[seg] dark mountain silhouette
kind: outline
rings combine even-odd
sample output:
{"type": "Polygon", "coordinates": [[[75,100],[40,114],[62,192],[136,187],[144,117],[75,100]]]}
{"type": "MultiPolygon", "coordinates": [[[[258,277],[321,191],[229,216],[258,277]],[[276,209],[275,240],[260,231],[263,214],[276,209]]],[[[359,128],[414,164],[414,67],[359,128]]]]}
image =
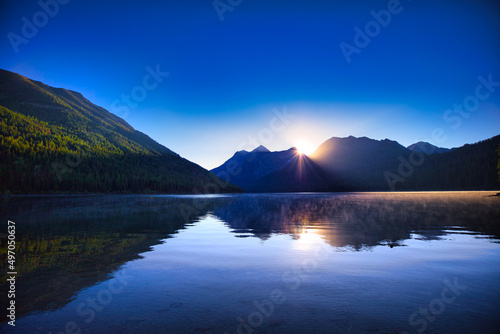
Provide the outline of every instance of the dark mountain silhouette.
{"type": "Polygon", "coordinates": [[[263,146],[260,146],[251,152],[245,151],[238,151],[228,160],[220,166],[212,170],[213,173],[221,178],[241,187],[245,189],[259,179],[274,172],[282,169],[290,163],[294,157],[298,155],[296,147],[285,151],[271,152],[263,146]]]}
{"type": "Polygon", "coordinates": [[[305,155],[301,154],[296,154],[289,163],[282,169],[269,174],[257,180],[244,189],[250,192],[308,192],[331,191],[342,191],[347,188],[342,185],[341,181],[335,178],[334,174],[330,174],[320,167],[312,160],[305,155]]]}
{"type": "Polygon", "coordinates": [[[365,137],[358,138],[350,136],[346,138],[333,137],[319,146],[317,150],[310,155],[310,158],[322,168],[331,174],[335,174],[347,186],[352,190],[390,190],[386,180],[385,171],[397,171],[400,161],[399,156],[408,158],[410,151],[406,148],[395,141],[387,139],[381,140],[375,140],[365,137]]]}
{"type": "Polygon", "coordinates": [[[409,150],[398,143],[387,139],[380,141],[364,138],[349,137],[345,138],[333,138],[325,142],[310,157],[322,167],[331,173],[335,173],[352,190],[492,190],[498,188],[495,150],[500,142],[500,135],[490,139],[470,145],[466,145],[438,154],[432,154],[432,151],[409,150]]]}
{"type": "MultiPolygon", "coordinates": [[[[79,93],[61,88],[55,88],[8,71],[0,70],[0,191],[9,193],[72,192],[138,192],[183,193],[203,192],[207,184],[225,184],[221,180],[201,167],[187,160],[133,128],[121,118],[91,103],[79,93]]],[[[239,191],[239,188],[230,184],[220,191],[239,191]]]]}
{"type": "Polygon", "coordinates": [[[399,164],[398,155],[408,155],[410,151],[398,143],[387,139],[382,141],[373,140],[365,137],[357,138],[351,136],[347,138],[331,138],[321,145],[310,157],[299,155],[295,148],[286,151],[265,153],[240,151],[222,165],[212,171],[222,178],[227,179],[248,191],[255,192],[325,191],[362,190],[390,190],[383,173],[388,170],[397,170],[399,164]],[[233,175],[228,175],[230,170],[234,170],[233,175]]]}
{"type": "Polygon", "coordinates": [[[467,144],[463,146],[441,154],[434,154],[427,156],[423,164],[416,167],[413,173],[402,182],[397,185],[396,189],[401,190],[496,190],[500,188],[500,184],[498,178],[498,158],[497,151],[500,144],[500,135],[472,144],[467,144]]]}
{"type": "Polygon", "coordinates": [[[264,152],[268,153],[271,152],[271,151],[267,149],[267,148],[262,145],[261,145],[252,151],[253,153],[260,152],[264,152]]]}
{"type": "Polygon", "coordinates": [[[450,149],[446,148],[438,147],[427,142],[423,142],[422,141],[418,142],[408,146],[407,148],[412,151],[417,151],[422,152],[428,154],[435,154],[444,153],[450,151],[450,149]]]}
{"type": "MultiPolygon", "coordinates": [[[[254,158],[248,160],[244,157],[260,157],[260,153],[238,152],[230,159],[238,169],[234,169],[235,175],[230,177],[231,182],[242,176],[235,172],[240,171],[245,181],[238,184],[246,190],[252,192],[303,192],[340,191],[383,191],[406,190],[494,190],[500,187],[498,180],[498,156],[497,151],[500,144],[500,136],[437,154],[428,145],[417,145],[411,150],[392,140],[375,140],[364,137],[358,138],[350,136],[346,138],[334,137],[326,141],[309,157],[298,155],[296,150],[289,160],[281,160],[284,166],[280,169],[278,164],[273,164],[274,168],[262,168],[250,177],[246,176],[251,172],[255,172],[257,166],[261,166],[261,159],[254,158]]],[[[281,152],[268,152],[266,157],[274,157],[281,152]]],[[[223,165],[215,170],[227,170],[228,165],[223,165]]]]}

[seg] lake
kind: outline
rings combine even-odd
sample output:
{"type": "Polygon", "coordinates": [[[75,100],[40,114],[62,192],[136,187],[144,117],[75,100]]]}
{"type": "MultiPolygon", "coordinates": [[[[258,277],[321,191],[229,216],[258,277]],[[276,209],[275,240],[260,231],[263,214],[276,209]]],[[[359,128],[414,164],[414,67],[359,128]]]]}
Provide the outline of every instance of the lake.
{"type": "MultiPolygon", "coordinates": [[[[81,196],[25,196],[0,199],[2,267],[7,268],[7,220],[16,222],[16,242],[15,327],[10,326],[3,314],[0,331],[6,333],[381,333],[500,333],[500,198],[491,196],[493,192],[431,192],[427,193],[362,193],[252,194],[195,196],[103,195],[81,196]]],[[[6,269],[2,271],[0,294],[4,312],[9,302],[6,269]]]]}

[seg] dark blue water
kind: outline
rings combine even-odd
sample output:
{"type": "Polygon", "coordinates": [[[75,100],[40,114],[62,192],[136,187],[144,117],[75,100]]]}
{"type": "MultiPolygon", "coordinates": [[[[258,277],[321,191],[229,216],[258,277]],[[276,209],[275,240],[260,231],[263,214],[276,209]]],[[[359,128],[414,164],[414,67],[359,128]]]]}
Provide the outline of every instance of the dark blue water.
{"type": "MultiPolygon", "coordinates": [[[[3,310],[0,331],[9,333],[353,333],[500,333],[500,199],[484,192],[464,193],[378,193],[197,196],[90,196],[14,197],[0,201],[0,217],[2,221],[2,267],[6,269],[7,219],[15,221],[17,246],[16,315],[15,327],[9,326],[3,310]]],[[[8,304],[5,269],[0,286],[2,309],[8,304]]]]}

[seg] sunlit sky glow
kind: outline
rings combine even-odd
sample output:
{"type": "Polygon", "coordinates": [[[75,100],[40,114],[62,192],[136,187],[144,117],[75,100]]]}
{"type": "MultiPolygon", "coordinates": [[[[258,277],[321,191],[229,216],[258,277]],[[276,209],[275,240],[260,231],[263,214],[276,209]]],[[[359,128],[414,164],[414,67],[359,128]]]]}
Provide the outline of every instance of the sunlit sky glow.
{"type": "Polygon", "coordinates": [[[500,6],[493,0],[401,1],[401,12],[392,16],[390,23],[363,48],[347,62],[339,46],[342,41],[354,45],[355,26],[363,27],[373,19],[369,11],[387,10],[388,1],[284,1],[244,0],[220,19],[211,1],[74,1],[61,5],[54,17],[15,52],[7,36],[10,32],[21,34],[23,17],[31,18],[41,9],[37,1],[3,1],[0,10],[1,20],[0,67],[49,84],[78,91],[96,104],[114,112],[113,103],[142,83],[148,66],[170,73],[158,86],[126,113],[117,113],[134,127],[183,156],[209,169],[218,166],[240,149],[251,150],[261,144],[272,150],[284,150],[294,146],[307,146],[307,153],[332,136],[365,136],[376,139],[391,138],[406,146],[421,140],[430,140],[434,128],[442,128],[447,138],[439,146],[456,147],[500,134],[500,86],[479,107],[455,129],[442,119],[445,111],[475,92],[480,75],[486,78],[491,74],[494,82],[500,81],[500,6]],[[285,109],[292,116],[286,124],[274,124],[275,110],[285,109]]]}

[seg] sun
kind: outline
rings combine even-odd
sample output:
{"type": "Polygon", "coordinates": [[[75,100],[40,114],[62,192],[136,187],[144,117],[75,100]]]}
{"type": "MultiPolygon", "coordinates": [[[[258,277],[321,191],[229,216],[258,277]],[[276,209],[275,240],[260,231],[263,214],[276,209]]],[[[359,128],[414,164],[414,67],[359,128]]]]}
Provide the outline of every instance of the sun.
{"type": "Polygon", "coordinates": [[[309,155],[310,154],[314,152],[315,148],[313,145],[303,140],[300,140],[296,142],[295,146],[297,149],[299,154],[309,155]]]}

